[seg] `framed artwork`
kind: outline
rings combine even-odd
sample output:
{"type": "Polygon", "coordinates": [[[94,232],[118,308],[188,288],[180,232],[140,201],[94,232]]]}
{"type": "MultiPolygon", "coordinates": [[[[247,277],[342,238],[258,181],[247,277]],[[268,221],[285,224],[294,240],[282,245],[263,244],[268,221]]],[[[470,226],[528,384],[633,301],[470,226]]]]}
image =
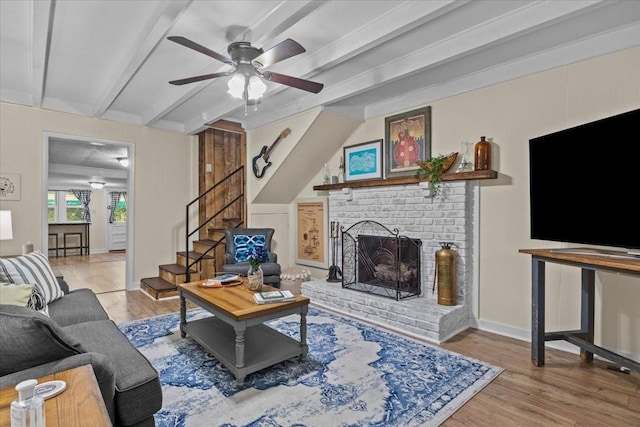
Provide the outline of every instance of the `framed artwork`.
{"type": "Polygon", "coordinates": [[[416,164],[416,160],[424,160],[431,157],[431,106],[403,113],[385,118],[385,177],[413,175],[419,169],[416,164]]]}
{"type": "Polygon", "coordinates": [[[329,263],[328,224],[328,218],[327,197],[304,199],[299,199],[295,201],[296,219],[296,263],[321,268],[328,268],[329,263]]]}
{"type": "Polygon", "coordinates": [[[343,151],[345,166],[345,181],[351,181],[367,179],[382,179],[382,161],[383,157],[382,152],[382,139],[344,147],[343,151]]]}
{"type": "Polygon", "coordinates": [[[4,174],[0,174],[0,200],[15,201],[20,201],[21,195],[20,174],[8,174],[2,173],[4,174]]]}

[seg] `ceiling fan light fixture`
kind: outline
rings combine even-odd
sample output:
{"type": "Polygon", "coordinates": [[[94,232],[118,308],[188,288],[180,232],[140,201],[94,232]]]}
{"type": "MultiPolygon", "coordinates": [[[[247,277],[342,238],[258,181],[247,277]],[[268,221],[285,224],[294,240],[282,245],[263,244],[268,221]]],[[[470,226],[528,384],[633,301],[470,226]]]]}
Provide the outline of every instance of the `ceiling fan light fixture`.
{"type": "Polygon", "coordinates": [[[115,159],[124,167],[128,167],[129,165],[129,159],[126,157],[119,157],[115,159]]]}
{"type": "Polygon", "coordinates": [[[92,188],[95,189],[101,189],[103,188],[105,184],[104,182],[94,181],[90,181],[89,183],[92,188]]]}
{"type": "Polygon", "coordinates": [[[264,94],[267,88],[265,84],[260,77],[255,75],[250,77],[249,81],[248,92],[248,99],[255,100],[261,98],[264,94]]]}
{"type": "Polygon", "coordinates": [[[235,98],[242,99],[244,90],[245,82],[245,77],[241,74],[235,74],[228,82],[228,88],[229,88],[228,92],[231,96],[235,98]]]}

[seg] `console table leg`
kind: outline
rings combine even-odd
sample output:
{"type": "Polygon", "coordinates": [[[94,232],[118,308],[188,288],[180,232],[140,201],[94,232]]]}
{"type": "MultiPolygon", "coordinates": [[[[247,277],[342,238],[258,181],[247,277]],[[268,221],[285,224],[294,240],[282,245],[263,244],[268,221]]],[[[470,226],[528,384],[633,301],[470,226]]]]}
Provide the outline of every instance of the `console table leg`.
{"type": "Polygon", "coordinates": [[[539,367],[544,366],[545,360],[545,268],[545,262],[535,257],[532,257],[532,317],[531,332],[532,336],[531,343],[531,360],[533,364],[539,367]]]}
{"type": "MultiPolygon", "coordinates": [[[[583,268],[581,280],[582,285],[581,296],[581,332],[584,334],[583,339],[589,343],[594,344],[594,311],[595,289],[595,270],[591,269],[583,268]]],[[[593,362],[593,353],[585,350],[581,348],[580,356],[583,361],[589,362],[593,362]]]]}

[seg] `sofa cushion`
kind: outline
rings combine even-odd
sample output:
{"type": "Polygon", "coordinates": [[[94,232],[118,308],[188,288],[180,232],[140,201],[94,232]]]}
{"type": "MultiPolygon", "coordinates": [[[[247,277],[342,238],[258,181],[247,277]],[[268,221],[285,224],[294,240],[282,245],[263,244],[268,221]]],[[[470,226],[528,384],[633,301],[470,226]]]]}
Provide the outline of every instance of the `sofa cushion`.
{"type": "Polygon", "coordinates": [[[116,390],[115,401],[117,424],[131,425],[139,422],[161,409],[162,403],[162,392],[158,373],[146,358],[130,342],[111,320],[100,320],[67,326],[62,330],[78,339],[88,351],[100,353],[108,357],[114,366],[116,374],[116,390]]]}
{"type": "Polygon", "coordinates": [[[4,375],[63,358],[69,356],[86,352],[83,346],[73,337],[67,334],[52,320],[46,316],[26,307],[22,307],[11,305],[0,304],[0,338],[3,342],[0,346],[0,375],[4,375]]]}
{"type": "Polygon", "coordinates": [[[37,250],[29,254],[12,258],[6,258],[0,259],[0,281],[18,284],[27,284],[32,283],[38,286],[39,291],[45,298],[47,305],[64,295],[53,272],[46,256],[37,250]]]}
{"type": "Polygon", "coordinates": [[[243,262],[248,261],[250,255],[253,248],[259,246],[264,247],[266,243],[266,235],[257,234],[255,235],[248,235],[238,234],[233,236],[233,244],[235,248],[235,262],[243,262]]]}
{"type": "Polygon", "coordinates": [[[90,321],[108,319],[108,315],[100,303],[95,293],[89,289],[77,289],[70,292],[63,297],[48,305],[49,315],[59,326],[63,326],[90,321]]]}

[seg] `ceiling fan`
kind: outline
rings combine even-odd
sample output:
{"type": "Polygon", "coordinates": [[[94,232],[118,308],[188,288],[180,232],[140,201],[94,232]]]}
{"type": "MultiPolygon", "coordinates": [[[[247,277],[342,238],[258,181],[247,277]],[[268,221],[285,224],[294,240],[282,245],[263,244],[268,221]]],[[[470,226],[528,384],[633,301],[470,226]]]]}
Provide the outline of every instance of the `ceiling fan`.
{"type": "Polygon", "coordinates": [[[248,42],[243,41],[231,43],[227,50],[230,57],[220,54],[182,36],[169,36],[169,40],[204,54],[231,66],[232,70],[208,74],[170,81],[169,83],[175,85],[182,85],[210,79],[234,75],[229,82],[229,93],[238,98],[244,99],[246,103],[258,102],[259,98],[263,95],[266,88],[262,79],[318,94],[323,88],[323,84],[283,74],[267,71],[262,69],[306,51],[299,43],[291,39],[286,39],[265,52],[263,49],[254,47],[248,42]]]}

